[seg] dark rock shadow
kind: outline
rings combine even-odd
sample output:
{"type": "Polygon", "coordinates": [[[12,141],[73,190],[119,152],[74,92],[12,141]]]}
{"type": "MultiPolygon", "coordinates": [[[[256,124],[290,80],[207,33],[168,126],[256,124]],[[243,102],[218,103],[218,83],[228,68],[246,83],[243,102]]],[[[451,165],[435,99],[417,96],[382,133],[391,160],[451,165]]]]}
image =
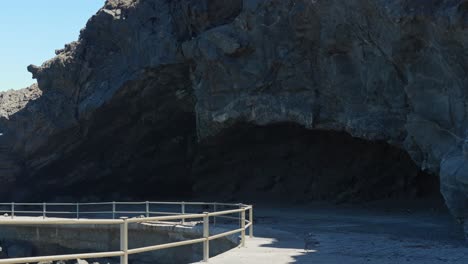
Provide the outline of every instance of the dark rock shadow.
{"type": "Polygon", "coordinates": [[[76,119],[74,113],[78,105],[72,102],[60,111],[60,106],[68,102],[61,96],[52,91],[44,91],[42,95],[35,100],[29,102],[19,111],[0,121],[0,127],[5,135],[0,140],[1,146],[10,157],[18,157],[15,161],[22,170],[21,173],[15,173],[11,185],[3,185],[2,196],[9,200],[51,200],[55,199],[68,200],[79,197],[90,199],[112,199],[130,197],[138,198],[171,196],[181,199],[190,194],[190,182],[187,181],[190,168],[193,145],[196,140],[194,106],[194,102],[186,65],[172,65],[148,70],[137,80],[126,82],[111,99],[89,115],[76,119]]]}

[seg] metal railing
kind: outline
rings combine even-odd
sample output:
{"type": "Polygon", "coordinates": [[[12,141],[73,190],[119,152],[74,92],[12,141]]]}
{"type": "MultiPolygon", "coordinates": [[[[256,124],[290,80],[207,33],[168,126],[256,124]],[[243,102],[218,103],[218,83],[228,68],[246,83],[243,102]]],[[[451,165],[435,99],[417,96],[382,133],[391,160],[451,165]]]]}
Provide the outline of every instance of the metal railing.
{"type": "Polygon", "coordinates": [[[203,261],[208,262],[210,255],[209,245],[212,240],[240,233],[240,246],[245,247],[246,230],[249,230],[249,236],[253,238],[253,206],[242,204],[191,202],[117,202],[94,203],[0,203],[0,213],[7,217],[0,218],[0,225],[120,225],[120,250],[104,252],[47,256],[18,258],[0,259],[0,264],[15,264],[50,261],[97,258],[112,257],[120,257],[120,264],[128,264],[128,255],[194,244],[203,243],[203,261]],[[193,220],[200,219],[203,224],[203,237],[189,240],[129,249],[128,244],[128,224],[138,223],[179,220],[182,225],[188,219],[193,220]],[[210,219],[215,226],[217,217],[235,221],[239,220],[240,228],[231,230],[218,234],[210,235],[210,219]],[[177,206],[181,211],[175,212],[154,211],[150,210],[152,205],[169,206],[177,206]],[[186,206],[201,206],[205,209],[213,208],[212,212],[206,211],[202,213],[187,213],[186,206]],[[82,210],[89,206],[109,206],[110,210],[98,211],[82,210]],[[136,206],[134,205],[144,206],[144,210],[118,210],[118,206],[136,206]],[[96,219],[80,218],[84,215],[108,215],[113,217],[96,219]],[[75,210],[59,211],[49,210],[54,207],[73,207],[75,210]],[[52,215],[74,215],[74,218],[47,218],[52,215]],[[42,216],[42,219],[29,219],[18,217],[21,216],[42,216]],[[42,210],[20,210],[25,207],[37,207],[42,210]],[[230,207],[236,209],[219,210],[220,207],[230,207]],[[129,215],[138,215],[130,219],[129,215]],[[229,216],[236,213],[237,217],[229,216]],[[8,210],[2,210],[5,206],[8,210]],[[245,217],[248,211],[248,219],[245,217]],[[151,216],[153,215],[165,215],[163,216],[151,216]]]}

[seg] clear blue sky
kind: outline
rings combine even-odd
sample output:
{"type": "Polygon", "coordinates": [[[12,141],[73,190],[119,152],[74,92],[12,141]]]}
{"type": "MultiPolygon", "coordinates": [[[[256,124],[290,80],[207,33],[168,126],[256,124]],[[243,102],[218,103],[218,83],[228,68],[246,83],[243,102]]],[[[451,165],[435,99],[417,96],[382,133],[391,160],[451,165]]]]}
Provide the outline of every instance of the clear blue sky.
{"type": "Polygon", "coordinates": [[[45,61],[55,56],[54,51],[63,47],[65,44],[78,39],[79,32],[85,25],[88,19],[94,14],[104,5],[105,0],[10,0],[1,2],[0,29],[0,90],[17,89],[24,88],[35,82],[25,68],[30,64],[40,65],[45,61]]]}

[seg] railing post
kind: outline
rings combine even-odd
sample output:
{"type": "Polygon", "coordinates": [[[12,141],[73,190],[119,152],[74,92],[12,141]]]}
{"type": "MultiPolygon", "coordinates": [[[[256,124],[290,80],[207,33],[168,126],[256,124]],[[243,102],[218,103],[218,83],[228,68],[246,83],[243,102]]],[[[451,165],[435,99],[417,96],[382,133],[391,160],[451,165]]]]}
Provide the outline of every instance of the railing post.
{"type": "MultiPolygon", "coordinates": [[[[239,222],[239,227],[243,226],[242,225],[242,219],[241,221],[242,214],[240,213],[238,214],[239,222]]],[[[238,204],[240,210],[241,209],[243,208],[242,204],[238,204]]]]}
{"type": "Polygon", "coordinates": [[[77,203],[76,206],[76,218],[79,219],[79,203],[77,203]]]}
{"type": "Polygon", "coordinates": [[[11,217],[14,218],[15,212],[15,204],[13,201],[11,204],[11,217]]]}
{"type": "MultiPolygon", "coordinates": [[[[213,205],[213,212],[217,212],[217,203],[216,201],[213,205]]],[[[216,216],[213,216],[213,225],[216,226],[216,216]]]]}
{"type": "Polygon", "coordinates": [[[149,210],[150,212],[149,207],[149,201],[146,201],[146,217],[149,217],[149,210]]]}
{"type": "Polygon", "coordinates": [[[44,201],[43,206],[43,218],[46,218],[46,204],[44,201]]]}
{"type": "Polygon", "coordinates": [[[120,264],[128,264],[128,226],[127,217],[122,217],[120,218],[124,221],[121,225],[120,223],[120,250],[124,252],[124,255],[120,257],[120,264]]]}
{"type": "Polygon", "coordinates": [[[241,247],[245,247],[245,241],[246,237],[245,224],[246,214],[246,210],[244,209],[241,213],[241,229],[242,227],[241,236],[241,247]]]}
{"type": "Polygon", "coordinates": [[[116,203],[114,200],[112,203],[112,219],[115,219],[116,207],[116,203]]]}
{"type": "Polygon", "coordinates": [[[250,238],[253,238],[254,234],[253,236],[253,226],[254,222],[253,217],[253,206],[251,206],[249,212],[249,223],[250,221],[249,234],[250,238]]]}
{"type": "MultiPolygon", "coordinates": [[[[185,213],[185,202],[181,202],[181,212],[183,216],[185,213]]],[[[185,218],[182,219],[182,224],[185,224],[185,218]]]]}
{"type": "Polygon", "coordinates": [[[203,236],[205,239],[205,241],[203,243],[203,260],[204,262],[208,262],[209,260],[209,233],[210,235],[209,228],[209,214],[208,212],[204,212],[205,215],[203,219],[203,236]]]}

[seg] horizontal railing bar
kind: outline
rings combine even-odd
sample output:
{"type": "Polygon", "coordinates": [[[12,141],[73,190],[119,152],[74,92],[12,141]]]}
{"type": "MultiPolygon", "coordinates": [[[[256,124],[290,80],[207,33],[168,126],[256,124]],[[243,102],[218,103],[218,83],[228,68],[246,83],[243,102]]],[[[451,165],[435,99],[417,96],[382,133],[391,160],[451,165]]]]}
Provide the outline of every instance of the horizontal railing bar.
{"type": "MultiPolygon", "coordinates": [[[[250,205],[242,204],[225,203],[211,202],[155,202],[151,201],[147,204],[178,205],[182,204],[191,205],[216,205],[214,204],[221,206],[239,206],[246,207],[250,205]]],[[[80,205],[110,205],[114,203],[114,202],[97,202],[93,203],[46,203],[46,205],[55,206],[65,206],[69,205],[71,206],[79,204],[80,205]]],[[[143,205],[147,203],[147,202],[115,202],[116,206],[117,205],[143,205]]],[[[14,203],[15,205],[22,206],[41,206],[45,203],[14,203]]],[[[13,203],[0,203],[0,206],[10,205],[13,203]]]]}
{"type": "Polygon", "coordinates": [[[42,208],[43,204],[44,203],[34,203],[36,204],[30,203],[16,203],[13,205],[18,206],[35,206],[39,207],[40,205],[42,208]]]}
{"type": "MultiPolygon", "coordinates": [[[[81,211],[78,213],[83,214],[112,214],[113,212],[111,211],[81,211]]],[[[116,214],[117,212],[117,211],[115,212],[116,214]]],[[[47,213],[49,212],[48,210],[47,213]]]]}
{"type": "Polygon", "coordinates": [[[150,214],[154,214],[169,215],[179,215],[183,213],[169,212],[159,212],[149,211],[150,214]]]}
{"type": "Polygon", "coordinates": [[[125,253],[122,251],[115,251],[113,252],[88,253],[80,254],[59,255],[49,256],[36,257],[16,258],[4,259],[0,259],[0,264],[12,264],[31,263],[31,262],[35,263],[39,262],[56,261],[63,260],[84,259],[95,258],[112,257],[123,256],[125,253]]]}
{"type": "Polygon", "coordinates": [[[224,203],[213,203],[219,206],[238,206],[236,207],[240,206],[243,206],[243,204],[238,204],[224,203]]]}
{"type": "Polygon", "coordinates": [[[101,202],[97,203],[79,203],[79,205],[110,205],[114,203],[112,202],[101,202]]]}
{"type": "Polygon", "coordinates": [[[76,214],[76,210],[75,212],[59,211],[46,211],[47,214],[76,214]]]}
{"type": "Polygon", "coordinates": [[[132,249],[128,250],[128,255],[152,251],[176,247],[193,244],[204,242],[207,239],[203,238],[198,238],[200,239],[195,239],[177,242],[175,242],[164,244],[139,248],[132,249]]]}
{"type": "MultiPolygon", "coordinates": [[[[212,216],[218,216],[228,214],[238,213],[247,210],[243,208],[239,209],[228,210],[222,211],[209,213],[210,218],[212,216]]],[[[236,219],[238,219],[237,217],[236,219]]]]}
{"type": "Polygon", "coordinates": [[[115,213],[118,214],[146,214],[146,211],[117,211],[116,209],[115,213]]]}
{"type": "Polygon", "coordinates": [[[153,217],[137,218],[131,218],[126,221],[129,223],[139,223],[153,221],[158,221],[173,220],[188,219],[201,218],[205,216],[205,214],[186,214],[186,215],[166,216],[153,217]]]}
{"type": "Polygon", "coordinates": [[[183,203],[181,202],[149,202],[149,204],[164,205],[179,205],[183,203]]]}
{"type": "MultiPolygon", "coordinates": [[[[204,216],[206,214],[187,214],[185,215],[169,216],[155,217],[135,218],[128,219],[128,222],[131,223],[145,222],[152,221],[174,220],[183,219],[187,219],[200,218],[204,216]]],[[[213,213],[208,213],[208,216],[218,216],[228,214],[236,213],[241,212],[246,210],[244,209],[233,209],[235,210],[230,210],[217,212],[213,213]]]]}
{"type": "Polygon", "coordinates": [[[27,211],[15,210],[15,213],[41,213],[42,215],[43,211],[27,211]]]}
{"type": "MultiPolygon", "coordinates": [[[[14,203],[15,206],[43,206],[44,203],[14,203]]],[[[46,205],[51,206],[73,206],[77,204],[78,203],[46,203],[46,205]]],[[[0,203],[0,206],[12,205],[12,203],[0,203]]]]}
{"type": "MultiPolygon", "coordinates": [[[[170,220],[167,220],[163,221],[151,221],[139,223],[142,224],[165,224],[180,225],[181,223],[181,221],[170,220]]],[[[202,222],[201,220],[200,222],[202,222]]]]}
{"type": "Polygon", "coordinates": [[[149,204],[153,204],[170,205],[179,205],[183,204],[188,205],[212,205],[229,206],[246,206],[248,205],[240,204],[221,203],[213,202],[172,202],[168,201],[170,202],[149,202],[149,204]]]}
{"type": "Polygon", "coordinates": [[[184,202],[184,204],[189,205],[211,205],[214,203],[204,202],[184,202]]]}
{"type": "Polygon", "coordinates": [[[146,204],[146,202],[115,202],[116,205],[142,205],[146,204]]]}
{"type": "Polygon", "coordinates": [[[208,239],[211,240],[217,239],[223,237],[237,233],[242,232],[243,228],[238,228],[240,229],[237,229],[230,231],[214,235],[209,237],[208,239]]]}
{"type": "MultiPolygon", "coordinates": [[[[227,206],[236,206],[234,207],[242,206],[246,206],[248,205],[240,204],[223,203],[213,202],[184,202],[184,204],[189,205],[210,205],[227,206]]],[[[179,204],[181,203],[180,201],[179,204]]]]}
{"type": "MultiPolygon", "coordinates": [[[[179,213],[159,212],[149,212],[152,213],[177,214],[173,216],[163,216],[154,217],[154,221],[167,220],[172,220],[183,219],[196,218],[203,217],[203,214],[193,214],[183,215],[179,213]],[[165,218],[170,217],[168,219],[165,218]],[[162,219],[155,219],[160,218],[162,219]]],[[[109,214],[113,213],[120,214],[143,214],[147,211],[114,211],[116,212],[108,211],[80,211],[80,214],[109,214]]],[[[223,218],[239,219],[236,217],[222,216],[228,214],[239,213],[248,209],[240,208],[242,209],[236,209],[209,213],[209,216],[215,216],[223,218]]],[[[43,213],[43,211],[14,211],[17,213],[43,213]]],[[[45,213],[74,213],[72,212],[60,212],[48,211],[45,213]]],[[[140,220],[143,219],[149,221],[153,220],[146,217],[144,218],[139,218],[140,220]]]]}
{"type": "MultiPolygon", "coordinates": [[[[46,203],[47,206],[75,206],[78,204],[76,203],[46,203]]],[[[15,205],[17,205],[16,203],[15,205]]]]}
{"type": "MultiPolygon", "coordinates": [[[[110,214],[114,212],[111,211],[89,211],[91,212],[83,211],[78,212],[81,214],[110,214]]],[[[147,212],[145,211],[115,211],[114,213],[117,214],[144,214],[147,212]]],[[[76,211],[46,211],[47,214],[76,214],[76,211]]],[[[169,212],[157,212],[149,211],[148,213],[152,214],[169,215],[181,215],[181,213],[169,212]]],[[[45,212],[41,211],[21,211],[15,210],[15,213],[29,213],[42,214],[45,212]]],[[[12,210],[7,210],[1,211],[0,209],[0,213],[10,213],[11,211],[12,210]]]]}
{"type": "Polygon", "coordinates": [[[0,225],[29,225],[33,224],[34,225],[96,225],[117,224],[121,224],[125,221],[121,219],[68,219],[48,218],[42,219],[42,218],[35,220],[29,219],[13,218],[6,218],[4,219],[0,218],[0,225]]]}
{"type": "Polygon", "coordinates": [[[253,223],[249,223],[245,225],[245,229],[249,228],[252,224],[253,223]]]}
{"type": "MultiPolygon", "coordinates": [[[[76,214],[76,212],[57,211],[48,211],[45,213],[50,214],[76,214]]],[[[22,213],[29,213],[42,214],[45,212],[41,211],[22,211],[14,210],[15,214],[22,213]]],[[[0,211],[0,213],[4,212],[8,213],[12,211],[0,211]]]]}

